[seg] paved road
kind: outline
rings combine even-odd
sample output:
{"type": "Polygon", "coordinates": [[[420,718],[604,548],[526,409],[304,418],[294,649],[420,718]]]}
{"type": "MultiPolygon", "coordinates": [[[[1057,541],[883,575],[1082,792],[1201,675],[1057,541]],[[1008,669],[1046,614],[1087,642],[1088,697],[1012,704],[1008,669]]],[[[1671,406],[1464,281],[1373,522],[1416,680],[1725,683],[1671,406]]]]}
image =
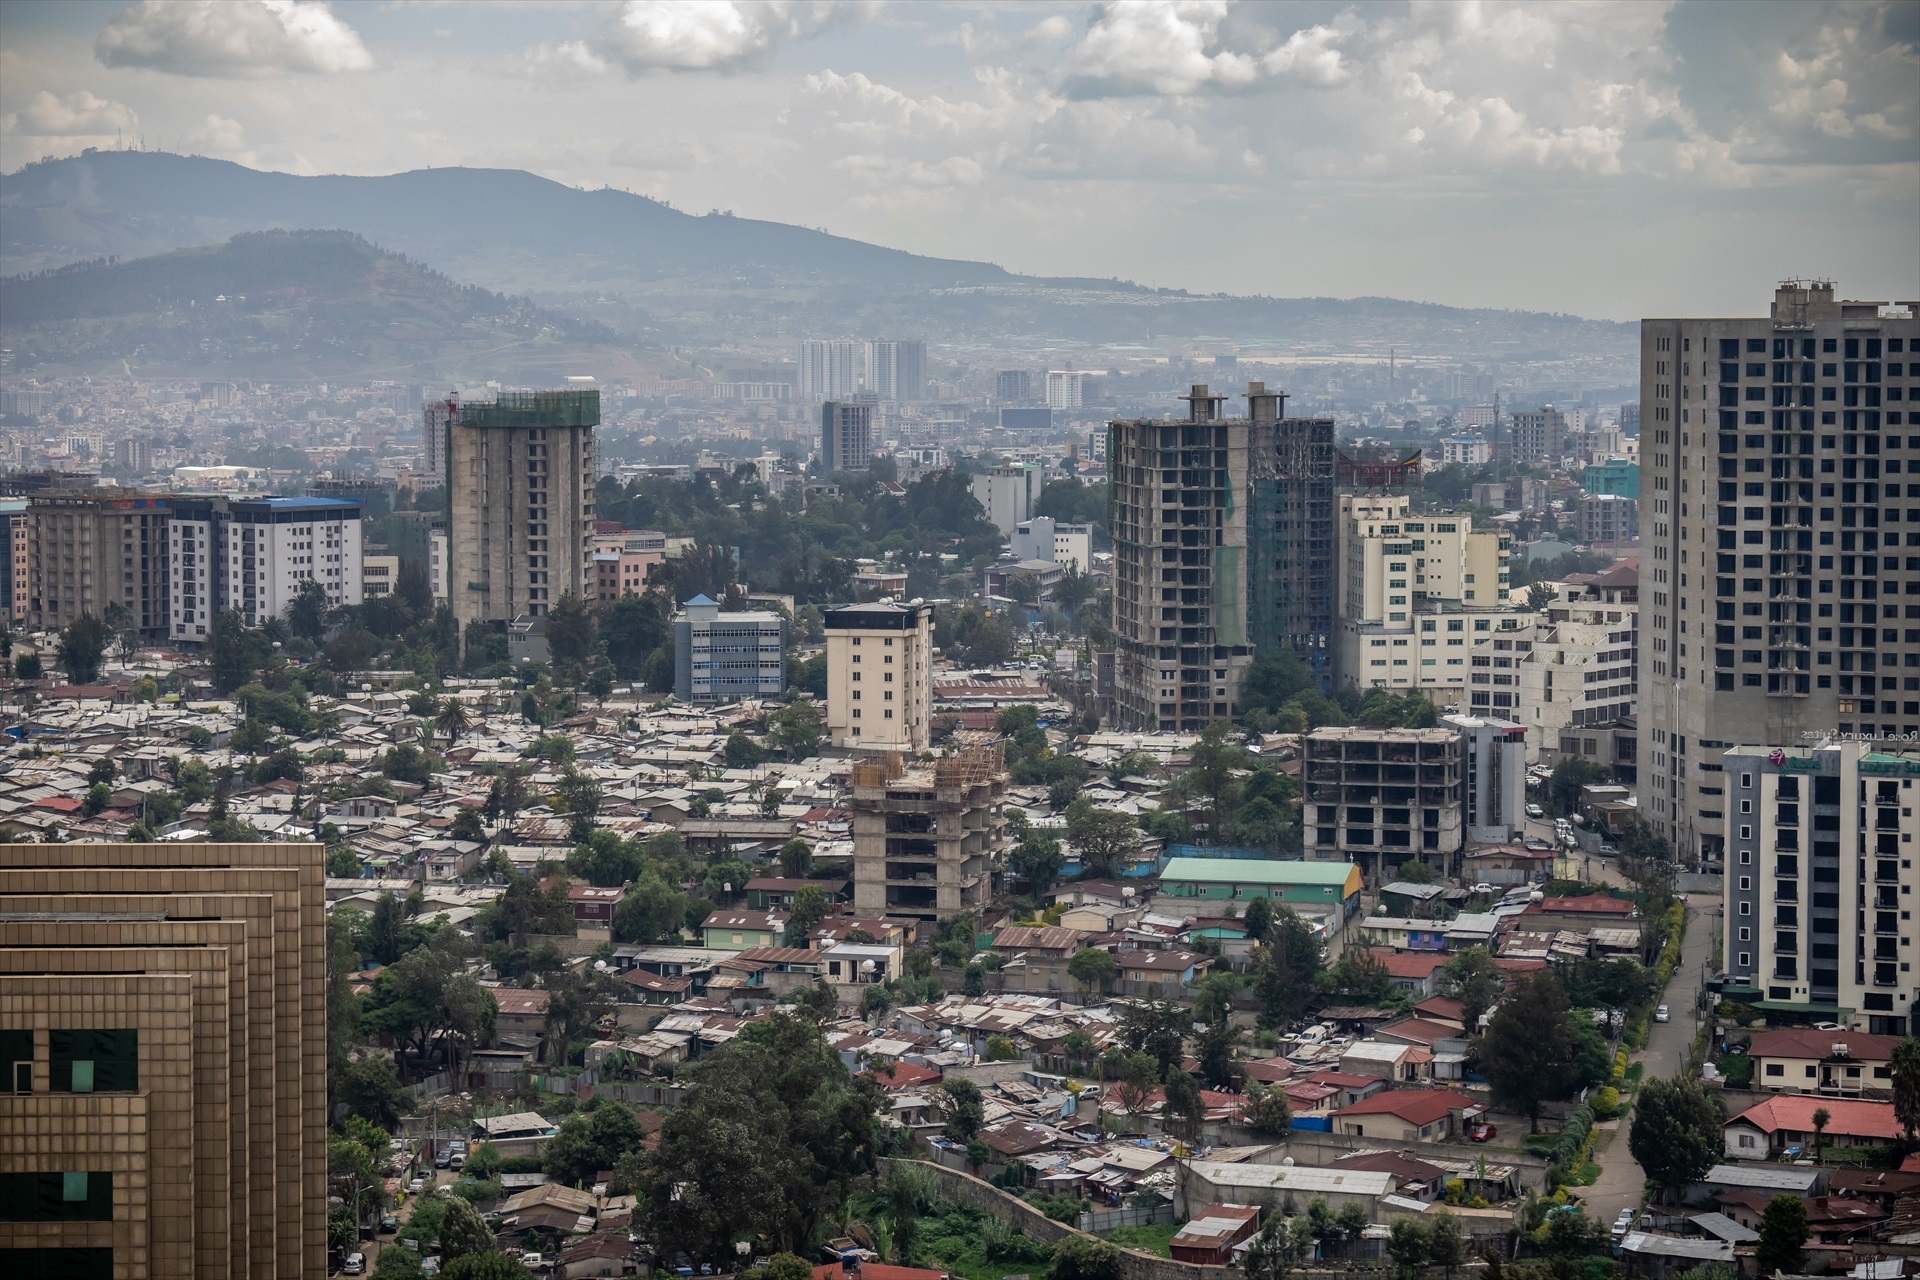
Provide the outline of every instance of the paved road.
{"type": "MultiPolygon", "coordinates": [[[[1647,1044],[1633,1059],[1644,1064],[1643,1078],[1678,1075],[1685,1067],[1694,1035],[1700,1024],[1699,996],[1710,967],[1710,955],[1721,905],[1708,895],[1695,894],[1689,904],[1687,931],[1683,941],[1681,961],[1663,998],[1671,1010],[1671,1022],[1651,1024],[1647,1044]]],[[[1627,1121],[1625,1116],[1612,1123],[1613,1132],[1603,1138],[1595,1157],[1602,1167],[1601,1177],[1583,1193],[1590,1215],[1610,1224],[1622,1208],[1640,1206],[1644,1193],[1644,1174],[1627,1149],[1627,1121]]]]}

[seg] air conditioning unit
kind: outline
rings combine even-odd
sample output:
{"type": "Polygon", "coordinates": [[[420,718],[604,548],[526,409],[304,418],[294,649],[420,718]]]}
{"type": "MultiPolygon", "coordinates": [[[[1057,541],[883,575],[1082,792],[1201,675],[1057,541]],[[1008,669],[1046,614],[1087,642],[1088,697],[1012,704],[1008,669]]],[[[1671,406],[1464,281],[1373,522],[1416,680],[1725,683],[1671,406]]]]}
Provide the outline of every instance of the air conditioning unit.
{"type": "Polygon", "coordinates": [[[1845,1043],[1833,1043],[1830,1047],[1830,1056],[1838,1058],[1845,1058],[1849,1056],[1849,1046],[1845,1043]]]}

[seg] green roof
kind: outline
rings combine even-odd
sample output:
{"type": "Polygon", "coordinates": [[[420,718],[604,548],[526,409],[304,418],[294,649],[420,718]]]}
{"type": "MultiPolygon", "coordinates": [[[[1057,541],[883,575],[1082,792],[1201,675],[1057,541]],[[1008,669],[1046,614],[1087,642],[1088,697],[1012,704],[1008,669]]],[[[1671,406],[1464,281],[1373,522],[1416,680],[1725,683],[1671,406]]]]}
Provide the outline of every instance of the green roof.
{"type": "Polygon", "coordinates": [[[1356,869],[1351,863],[1342,862],[1175,857],[1168,861],[1160,876],[1162,881],[1185,881],[1252,884],[1344,887],[1356,869]]]}

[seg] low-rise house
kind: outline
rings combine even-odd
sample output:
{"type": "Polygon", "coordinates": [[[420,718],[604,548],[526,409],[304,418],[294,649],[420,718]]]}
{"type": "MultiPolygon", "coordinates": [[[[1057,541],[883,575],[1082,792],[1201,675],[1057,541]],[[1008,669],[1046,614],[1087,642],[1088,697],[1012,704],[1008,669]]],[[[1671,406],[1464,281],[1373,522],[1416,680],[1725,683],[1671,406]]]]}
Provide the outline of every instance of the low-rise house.
{"type": "Polygon", "coordinates": [[[1753,1087],[1759,1091],[1854,1096],[1875,1092],[1883,1096],[1891,1089],[1891,1057],[1899,1038],[1858,1032],[1794,1028],[1755,1032],[1748,1053],[1753,1063],[1753,1087]]]}
{"type": "Polygon", "coordinates": [[[1205,977],[1214,962],[1212,957],[1191,952],[1136,949],[1117,952],[1115,956],[1123,980],[1132,983],[1177,987],[1195,984],[1205,977]]]}
{"type": "Polygon", "coordinates": [[[1484,1109],[1465,1095],[1448,1090],[1430,1089],[1408,1089],[1383,1092],[1341,1109],[1334,1116],[1334,1132],[1360,1137],[1379,1138],[1395,1142],[1442,1141],[1453,1135],[1461,1119],[1469,1113],[1480,1114],[1484,1109]]]}
{"type": "Polygon", "coordinates": [[[1315,1198],[1322,1198],[1334,1212],[1356,1203],[1372,1218],[1376,1215],[1384,1198],[1392,1194],[1395,1179],[1390,1173],[1292,1165],[1195,1159],[1187,1162],[1187,1176],[1175,1184],[1177,1215],[1195,1203],[1235,1203],[1255,1205],[1272,1212],[1298,1212],[1315,1198]]]}
{"type": "Polygon", "coordinates": [[[1331,1162],[1332,1167],[1390,1173],[1396,1179],[1394,1194],[1403,1198],[1432,1203],[1443,1195],[1448,1172],[1436,1165],[1394,1152],[1378,1151],[1364,1151],[1342,1156],[1331,1162]]]}
{"type": "Polygon", "coordinates": [[[1395,951],[1440,953],[1447,949],[1446,924],[1442,922],[1389,916],[1369,916],[1357,920],[1358,940],[1364,945],[1387,948],[1395,951]]]}
{"type": "Polygon", "coordinates": [[[1681,1273],[1710,1264],[1718,1264],[1731,1270],[1734,1259],[1734,1244],[1718,1239],[1671,1236],[1635,1231],[1627,1234],[1621,1246],[1621,1263],[1628,1274],[1648,1280],[1670,1280],[1681,1273]]]}
{"type": "Polygon", "coordinates": [[[1701,1180],[1690,1187],[1686,1199],[1691,1202],[1712,1199],[1726,1193],[1752,1192],[1765,1199],[1777,1194],[1788,1194],[1805,1198],[1826,1190],[1829,1171],[1825,1168],[1794,1165],[1767,1165],[1728,1163],[1713,1166],[1701,1180]]]}
{"type": "Polygon", "coordinates": [[[546,989],[495,987],[490,989],[496,1004],[495,1034],[500,1040],[531,1045],[544,1033],[550,997],[546,989]]]}
{"type": "Polygon", "coordinates": [[[1435,993],[1438,973],[1447,962],[1446,955],[1432,952],[1395,952],[1372,950],[1367,953],[1384,968],[1396,985],[1409,992],[1417,999],[1431,996],[1435,993]]]}
{"type": "Polygon", "coordinates": [[[711,948],[729,948],[736,949],[784,946],[786,918],[781,912],[727,908],[712,912],[702,924],[705,945],[711,948]]]}
{"type": "Polygon", "coordinates": [[[1411,1085],[1430,1078],[1433,1055],[1430,1050],[1410,1044],[1371,1039],[1350,1044],[1343,1052],[1340,1059],[1340,1071],[1354,1075],[1373,1076],[1397,1085],[1411,1085]]]}
{"type": "Polygon", "coordinates": [[[1261,1211],[1258,1206],[1233,1204],[1210,1204],[1199,1208],[1172,1238],[1169,1247],[1172,1260],[1203,1265],[1228,1266],[1233,1264],[1236,1245],[1250,1238],[1258,1230],[1261,1211]]]}
{"type": "Polygon", "coordinates": [[[1898,1140],[1903,1131],[1890,1102],[1782,1093],[1757,1104],[1724,1122],[1725,1153],[1729,1159],[1761,1160],[1774,1158],[1791,1149],[1810,1150],[1814,1139],[1813,1114],[1822,1109],[1829,1114],[1822,1141],[1829,1147],[1881,1146],[1898,1140]]]}
{"type": "Polygon", "coordinates": [[[746,906],[756,910],[777,910],[791,911],[794,899],[802,888],[810,886],[819,888],[831,906],[851,900],[851,881],[843,878],[819,880],[770,876],[757,876],[747,881],[745,888],[746,906]]]}
{"type": "Polygon", "coordinates": [[[605,888],[582,884],[573,884],[568,887],[568,897],[580,936],[610,938],[615,915],[626,891],[624,886],[605,888]]]}

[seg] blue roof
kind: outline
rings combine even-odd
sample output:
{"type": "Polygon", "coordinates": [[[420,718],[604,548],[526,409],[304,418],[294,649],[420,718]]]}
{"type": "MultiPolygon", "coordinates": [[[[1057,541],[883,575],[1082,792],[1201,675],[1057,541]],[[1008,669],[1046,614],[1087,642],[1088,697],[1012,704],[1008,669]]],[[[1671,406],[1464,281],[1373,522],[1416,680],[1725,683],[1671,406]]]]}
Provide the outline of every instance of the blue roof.
{"type": "Polygon", "coordinates": [[[322,497],[292,496],[267,496],[265,497],[243,500],[269,506],[278,509],[305,509],[329,507],[359,507],[364,505],[357,500],[322,497]]]}
{"type": "Polygon", "coordinates": [[[719,603],[703,593],[685,602],[686,606],[711,606],[719,603]]]}

